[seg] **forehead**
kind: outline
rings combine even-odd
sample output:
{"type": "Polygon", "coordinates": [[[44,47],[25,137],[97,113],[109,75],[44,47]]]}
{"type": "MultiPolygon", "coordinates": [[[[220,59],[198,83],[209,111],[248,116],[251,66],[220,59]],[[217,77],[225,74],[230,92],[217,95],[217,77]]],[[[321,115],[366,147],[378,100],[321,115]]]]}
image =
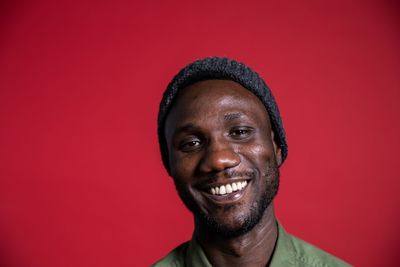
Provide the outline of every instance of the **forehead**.
{"type": "Polygon", "coordinates": [[[190,97],[204,97],[210,99],[212,99],[224,96],[225,97],[238,97],[257,101],[258,99],[255,95],[238,83],[230,80],[207,80],[203,81],[197,82],[182,89],[178,94],[178,99],[185,98],[186,101],[190,100],[190,97]]]}
{"type": "Polygon", "coordinates": [[[197,118],[213,116],[214,115],[221,115],[230,111],[243,113],[249,116],[253,116],[260,117],[265,120],[269,121],[268,115],[265,107],[258,97],[238,83],[228,80],[205,80],[193,84],[181,90],[176,99],[167,118],[167,122],[172,120],[176,122],[183,120],[187,117],[196,114],[197,118]]]}

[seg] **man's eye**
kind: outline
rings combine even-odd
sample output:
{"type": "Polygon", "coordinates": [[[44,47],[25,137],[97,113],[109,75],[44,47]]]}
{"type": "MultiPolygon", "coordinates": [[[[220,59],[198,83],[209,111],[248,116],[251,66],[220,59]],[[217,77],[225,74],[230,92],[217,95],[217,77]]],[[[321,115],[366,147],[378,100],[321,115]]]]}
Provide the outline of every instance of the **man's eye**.
{"type": "Polygon", "coordinates": [[[201,145],[201,141],[198,139],[193,139],[191,140],[186,141],[182,142],[179,146],[179,149],[183,151],[191,151],[196,149],[201,145]]]}
{"type": "Polygon", "coordinates": [[[249,136],[252,132],[252,130],[253,129],[245,127],[247,128],[236,128],[231,130],[230,132],[230,136],[237,139],[245,138],[249,136]]]}

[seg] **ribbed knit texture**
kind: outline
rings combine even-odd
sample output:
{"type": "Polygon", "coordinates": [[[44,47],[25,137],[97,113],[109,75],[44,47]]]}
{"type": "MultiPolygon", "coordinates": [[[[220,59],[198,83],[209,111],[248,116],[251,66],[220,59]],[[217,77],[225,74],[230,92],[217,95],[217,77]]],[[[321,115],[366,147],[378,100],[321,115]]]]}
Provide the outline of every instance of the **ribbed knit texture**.
{"type": "Polygon", "coordinates": [[[254,71],[244,64],[228,58],[211,57],[195,61],[182,69],[172,80],[167,87],[160,104],[158,116],[158,134],[159,142],[163,163],[170,175],[168,152],[167,144],[165,138],[164,130],[166,117],[173,104],[179,90],[197,82],[205,80],[216,79],[231,80],[240,84],[258,97],[264,105],[269,115],[271,123],[272,129],[275,132],[277,144],[282,149],[282,162],[287,158],[288,148],[286,141],[285,133],[277,104],[269,88],[261,77],[254,71]]]}

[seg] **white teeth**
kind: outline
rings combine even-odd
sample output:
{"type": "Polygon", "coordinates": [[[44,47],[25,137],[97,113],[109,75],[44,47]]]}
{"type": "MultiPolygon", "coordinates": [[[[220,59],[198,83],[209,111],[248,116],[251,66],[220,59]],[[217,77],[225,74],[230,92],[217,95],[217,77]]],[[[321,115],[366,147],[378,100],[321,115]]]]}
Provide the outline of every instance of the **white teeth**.
{"type": "Polygon", "coordinates": [[[241,181],[243,182],[239,182],[228,184],[215,187],[213,187],[210,189],[210,193],[214,195],[223,195],[231,193],[237,191],[241,190],[245,187],[247,186],[247,181],[241,181]]]}
{"type": "Polygon", "coordinates": [[[230,184],[229,184],[227,185],[226,186],[226,193],[229,193],[227,194],[232,193],[232,188],[230,184]]]}
{"type": "Polygon", "coordinates": [[[237,191],[238,189],[236,183],[232,183],[232,189],[233,191],[237,191]]]}
{"type": "Polygon", "coordinates": [[[238,182],[237,185],[238,190],[241,190],[242,188],[242,183],[240,182],[238,182]]]}
{"type": "Polygon", "coordinates": [[[223,195],[226,194],[226,189],[224,185],[223,185],[221,186],[220,187],[219,194],[223,195]]]}

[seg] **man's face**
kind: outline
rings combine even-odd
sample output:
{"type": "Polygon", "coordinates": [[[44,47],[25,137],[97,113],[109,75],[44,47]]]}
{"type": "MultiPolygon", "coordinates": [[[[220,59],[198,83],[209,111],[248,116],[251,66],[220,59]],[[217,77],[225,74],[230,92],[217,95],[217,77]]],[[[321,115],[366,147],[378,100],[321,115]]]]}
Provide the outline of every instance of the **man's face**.
{"type": "Polygon", "coordinates": [[[233,81],[219,80],[209,80],[196,83],[181,91],[166,120],[165,135],[168,145],[170,170],[178,192],[186,206],[194,213],[196,224],[207,228],[211,231],[227,236],[238,236],[250,230],[258,223],[277,192],[279,181],[279,173],[278,166],[281,160],[280,150],[275,143],[267,111],[259,99],[249,91],[233,81]]]}

